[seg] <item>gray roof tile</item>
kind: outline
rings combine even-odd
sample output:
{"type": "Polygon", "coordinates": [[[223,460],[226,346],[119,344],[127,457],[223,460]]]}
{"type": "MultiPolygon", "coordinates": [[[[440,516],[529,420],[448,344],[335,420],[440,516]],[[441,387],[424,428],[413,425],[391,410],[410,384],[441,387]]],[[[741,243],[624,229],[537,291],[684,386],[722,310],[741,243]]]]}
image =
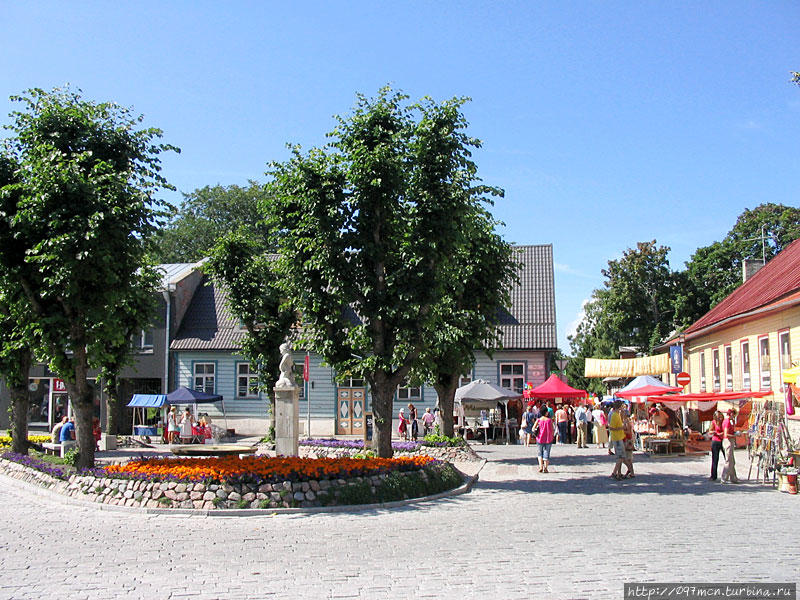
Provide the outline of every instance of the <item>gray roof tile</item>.
{"type": "MultiPolygon", "coordinates": [[[[520,276],[520,283],[511,289],[512,306],[510,311],[500,316],[500,329],[503,335],[503,345],[504,349],[527,350],[548,350],[557,348],[552,244],[516,246],[523,266],[520,276]]],[[[210,350],[233,351],[240,349],[240,341],[245,333],[226,305],[226,295],[224,291],[216,288],[207,276],[195,293],[181,327],[171,345],[172,350],[197,351],[210,350]]]]}

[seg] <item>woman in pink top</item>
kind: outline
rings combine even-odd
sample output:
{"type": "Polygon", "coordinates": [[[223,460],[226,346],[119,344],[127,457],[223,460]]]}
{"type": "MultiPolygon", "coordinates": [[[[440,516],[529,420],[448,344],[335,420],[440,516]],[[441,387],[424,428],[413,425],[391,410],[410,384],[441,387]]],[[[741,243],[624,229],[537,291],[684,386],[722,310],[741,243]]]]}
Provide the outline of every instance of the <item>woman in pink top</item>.
{"type": "Polygon", "coordinates": [[[538,446],[538,452],[539,472],[547,473],[550,456],[550,452],[554,438],[554,426],[553,421],[549,416],[547,411],[543,411],[542,415],[536,422],[534,429],[538,446]]]}
{"type": "Polygon", "coordinates": [[[735,468],[735,459],[734,455],[735,443],[735,433],[736,409],[729,409],[726,414],[726,418],[722,421],[723,434],[722,449],[725,455],[725,463],[723,469],[721,478],[723,483],[739,483],[735,468]]]}
{"type": "Polygon", "coordinates": [[[712,459],[710,480],[715,481],[717,480],[717,472],[720,452],[722,452],[722,443],[724,432],[722,424],[723,417],[721,411],[714,411],[713,418],[709,431],[712,435],[711,450],[712,459]]]}

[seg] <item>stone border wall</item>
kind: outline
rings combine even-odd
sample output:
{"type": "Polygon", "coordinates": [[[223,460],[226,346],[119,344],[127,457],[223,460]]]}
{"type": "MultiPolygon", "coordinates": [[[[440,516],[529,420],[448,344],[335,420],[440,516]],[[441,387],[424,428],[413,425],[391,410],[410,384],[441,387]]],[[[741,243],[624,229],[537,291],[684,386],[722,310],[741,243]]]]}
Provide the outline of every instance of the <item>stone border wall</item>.
{"type": "MultiPolygon", "coordinates": [[[[118,506],[147,508],[218,509],[241,509],[256,508],[260,509],[322,506],[319,496],[321,492],[334,500],[333,505],[341,489],[351,484],[367,481],[374,490],[389,475],[385,474],[347,479],[324,479],[298,483],[289,481],[261,484],[221,484],[158,482],[124,479],[100,478],[89,475],[71,474],[67,480],[62,480],[12,461],[0,459],[0,471],[10,477],[81,500],[118,506]]],[[[400,472],[400,476],[416,475],[419,471],[400,472]]]]}
{"type": "MultiPolygon", "coordinates": [[[[425,446],[414,452],[395,452],[394,457],[425,455],[446,462],[452,462],[463,461],[476,462],[484,460],[476,454],[472,448],[468,446],[447,447],[425,446]]],[[[351,457],[365,452],[362,448],[340,448],[317,446],[299,445],[299,456],[305,458],[334,458],[351,457]]],[[[255,454],[266,454],[271,446],[260,446],[255,454]]]]}

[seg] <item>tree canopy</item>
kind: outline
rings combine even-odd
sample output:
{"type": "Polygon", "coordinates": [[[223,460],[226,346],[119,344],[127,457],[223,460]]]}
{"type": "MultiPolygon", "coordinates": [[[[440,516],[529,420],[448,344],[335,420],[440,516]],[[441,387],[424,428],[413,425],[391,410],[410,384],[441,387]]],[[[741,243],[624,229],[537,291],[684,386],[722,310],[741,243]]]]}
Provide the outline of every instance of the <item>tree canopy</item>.
{"type": "Polygon", "coordinates": [[[94,393],[87,378],[89,367],[102,368],[115,344],[126,342],[129,328],[120,315],[130,310],[143,316],[160,276],[147,259],[155,229],[164,212],[154,193],[169,186],[160,173],[159,153],[176,148],[156,142],[162,131],[153,128],[141,129],[142,117],[134,116],[129,109],[110,103],[96,103],[82,98],[80,92],[59,88],[50,92],[34,89],[11,99],[23,104],[23,110],[11,113],[13,136],[5,142],[6,153],[16,164],[15,181],[3,187],[3,198],[18,197],[2,215],[0,249],[9,265],[14,259],[10,252],[22,252],[24,258],[17,266],[17,281],[30,307],[37,352],[49,365],[64,381],[75,409],[80,467],[94,465],[94,441],[91,427],[94,393]]]}
{"type": "Polygon", "coordinates": [[[304,153],[296,146],[288,162],[273,164],[270,174],[274,195],[264,204],[280,237],[280,257],[275,265],[285,292],[302,315],[304,347],[321,354],[341,378],[347,375],[366,378],[371,390],[376,427],[373,443],[380,456],[391,456],[392,400],[396,389],[419,361],[426,339],[437,323],[436,307],[446,294],[451,260],[467,242],[468,223],[477,208],[500,191],[480,184],[470,150],[480,143],[465,134],[466,121],[460,110],[465,99],[453,99],[438,104],[429,98],[410,105],[407,97],[384,87],[372,100],[361,95],[352,114],[340,118],[327,146],[304,153]]]}
{"type": "Polygon", "coordinates": [[[224,235],[243,227],[257,234],[261,239],[269,240],[269,231],[263,226],[259,204],[265,193],[264,186],[251,180],[246,187],[234,185],[225,186],[219,185],[203,187],[184,195],[184,199],[171,220],[161,232],[156,255],[159,262],[167,263],[196,262],[208,256],[212,249],[224,235]]]}

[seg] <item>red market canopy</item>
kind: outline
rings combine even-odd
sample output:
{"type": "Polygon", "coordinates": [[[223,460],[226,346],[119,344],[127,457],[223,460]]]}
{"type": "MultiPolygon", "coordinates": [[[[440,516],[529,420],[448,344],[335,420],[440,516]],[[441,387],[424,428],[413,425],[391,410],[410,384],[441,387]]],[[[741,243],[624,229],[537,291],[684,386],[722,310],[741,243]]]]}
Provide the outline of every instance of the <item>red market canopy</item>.
{"type": "Polygon", "coordinates": [[[622,398],[632,399],[633,398],[643,398],[647,397],[650,401],[652,396],[661,396],[666,394],[669,392],[678,392],[683,388],[677,387],[654,386],[648,385],[640,388],[637,388],[625,391],[618,391],[615,395],[622,398]]]}
{"type": "Polygon", "coordinates": [[[738,400],[755,397],[759,398],[771,395],[772,391],[761,391],[757,392],[749,391],[744,391],[740,392],[705,392],[681,394],[667,394],[656,396],[651,396],[647,399],[652,402],[659,402],[663,401],[674,402],[681,402],[696,401],[700,402],[719,401],[727,401],[738,400]]]}
{"type": "Polygon", "coordinates": [[[523,391],[525,398],[577,398],[589,396],[587,391],[573,388],[562,381],[554,373],[542,384],[532,389],[523,391]]]}

